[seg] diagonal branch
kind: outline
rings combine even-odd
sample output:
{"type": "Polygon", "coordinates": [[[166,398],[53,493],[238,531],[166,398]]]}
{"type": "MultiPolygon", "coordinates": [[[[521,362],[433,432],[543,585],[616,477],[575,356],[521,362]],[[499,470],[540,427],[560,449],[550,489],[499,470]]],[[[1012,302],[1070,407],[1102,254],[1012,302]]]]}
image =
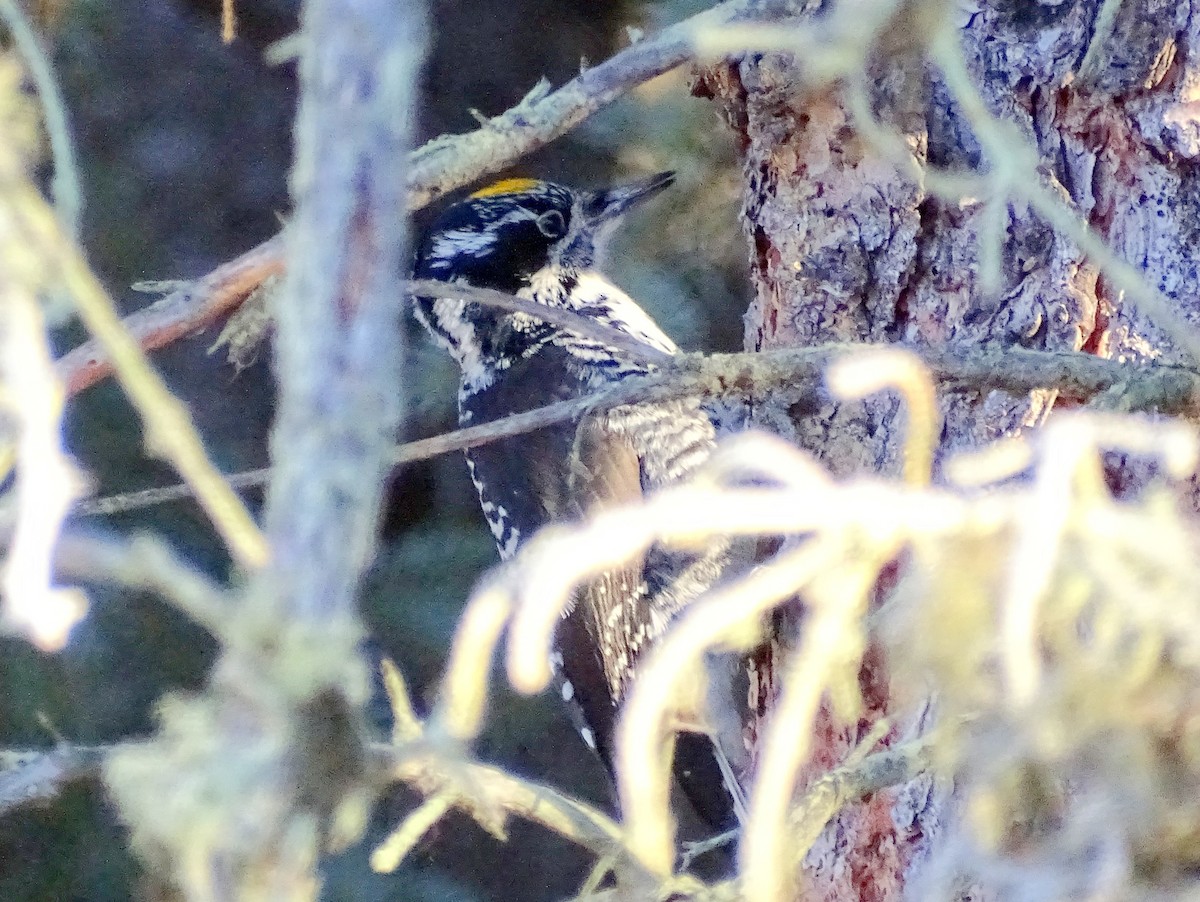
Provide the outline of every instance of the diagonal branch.
{"type": "Polygon", "coordinates": [[[674,356],[656,348],[625,332],[565,308],[555,308],[496,290],[431,280],[413,280],[408,283],[407,290],[411,295],[463,300],[501,309],[511,313],[519,313],[573,332],[583,337],[622,351],[637,361],[655,365],[667,364],[674,356]]]}
{"type": "Polygon", "coordinates": [[[372,551],[378,508],[400,417],[404,340],[395,300],[403,294],[409,235],[403,169],[409,146],[415,85],[424,52],[425,12],[420,4],[405,4],[403,16],[386,0],[311,0],[302,19],[301,100],[297,115],[293,189],[296,212],[286,231],[288,263],[277,306],[275,352],[279,402],[270,444],[274,467],[263,516],[272,551],[271,567],[262,585],[297,620],[323,624],[354,617],[357,585],[372,551]]]}
{"type": "Polygon", "coordinates": [[[412,207],[419,208],[447,192],[507,166],[528,153],[561,136],[600,109],[637,86],[694,58],[697,35],[728,24],[747,10],[746,0],[729,0],[636,43],[597,66],[588,69],[557,90],[549,93],[547,82],[540,83],[519,104],[470,134],[436,138],[412,154],[409,184],[412,207]]]}
{"type": "Polygon", "coordinates": [[[6,222],[0,232],[0,256],[6,257],[11,272],[22,272],[31,251],[48,266],[70,295],[80,317],[94,337],[93,342],[112,363],[123,388],[143,422],[147,450],[171,464],[185,481],[193,485],[203,506],[237,563],[250,569],[261,565],[267,556],[266,544],[252,517],[213,466],[183,404],[170,391],[146,359],[138,342],[125,330],[109,296],[76,247],[64,233],[54,213],[35,186],[22,175],[3,174],[3,208],[0,215],[6,222]]]}
{"type": "MultiPolygon", "coordinates": [[[[174,291],[122,320],[125,329],[143,350],[157,350],[202,329],[233,312],[264,279],[283,272],[283,237],[281,233],[203,277],[174,291]]],[[[97,340],[89,340],[61,357],[56,365],[68,395],[73,395],[97,383],[113,373],[113,361],[107,350],[97,340]]]]}

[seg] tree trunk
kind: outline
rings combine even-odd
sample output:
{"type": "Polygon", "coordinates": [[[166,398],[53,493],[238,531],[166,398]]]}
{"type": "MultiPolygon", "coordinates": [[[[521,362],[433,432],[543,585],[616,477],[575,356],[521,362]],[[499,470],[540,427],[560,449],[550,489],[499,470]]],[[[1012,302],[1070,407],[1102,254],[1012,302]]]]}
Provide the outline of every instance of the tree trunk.
{"type": "MultiPolygon", "coordinates": [[[[743,216],[757,295],[746,317],[745,348],[755,351],[835,341],[1075,350],[1128,360],[1183,360],[1183,355],[1096,263],[1014,191],[1001,205],[998,281],[987,291],[988,196],[951,198],[932,193],[879,145],[853,114],[846,82],[817,83],[790,54],[750,53],[702,71],[695,90],[713,97],[739,140],[745,183],[743,216]]],[[[1200,216],[1195,159],[1200,150],[1200,116],[1193,98],[1200,70],[1186,50],[1198,43],[1200,19],[1185,3],[1130,0],[1102,13],[1096,0],[1034,3],[991,0],[968,10],[956,4],[909,4],[887,23],[867,56],[871,106],[882,125],[902,135],[918,162],[937,171],[984,172],[996,169],[943,74],[920,53],[922,13],[955,18],[966,65],[990,115],[1013,124],[1036,151],[1039,167],[1027,177],[1057,193],[1120,258],[1131,263],[1190,322],[1200,317],[1196,245],[1200,216]]],[[[912,890],[950,824],[949,795],[925,778],[844,808],[806,858],[805,899],[893,900],[912,890]]],[[[757,411],[764,426],[789,436],[840,476],[863,472],[899,476],[903,419],[900,402],[889,394],[850,404],[823,397],[786,409],[757,411]]],[[[935,457],[935,479],[948,455],[1040,424],[1057,400],[1051,391],[1019,396],[991,393],[941,393],[942,435],[935,457]]],[[[895,703],[883,654],[874,648],[860,674],[865,712],[856,723],[841,723],[825,712],[809,770],[813,777],[841,761],[882,716],[892,718],[885,745],[923,730],[930,708],[895,703]]],[[[1131,491],[1143,474],[1127,461],[1111,472],[1118,489],[1131,491]]],[[[978,892],[958,887],[956,897],[978,892]]]]}

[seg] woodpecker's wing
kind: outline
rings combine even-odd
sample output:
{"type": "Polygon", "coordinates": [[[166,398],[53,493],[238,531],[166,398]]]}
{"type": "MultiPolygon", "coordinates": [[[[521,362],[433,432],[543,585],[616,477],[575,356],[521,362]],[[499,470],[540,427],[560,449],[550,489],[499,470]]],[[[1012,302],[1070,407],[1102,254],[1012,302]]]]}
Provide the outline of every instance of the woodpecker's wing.
{"type": "MultiPolygon", "coordinates": [[[[602,428],[600,420],[591,417],[577,427],[571,423],[556,425],[480,446],[468,451],[468,463],[486,516],[503,558],[510,557],[535,530],[551,522],[576,521],[599,508],[637,501],[642,496],[641,464],[629,438],[602,428]]],[[[643,561],[633,560],[580,587],[556,634],[562,694],[574,705],[583,737],[612,765],[612,732],[619,703],[635,666],[633,658],[651,632],[651,607],[644,602],[643,561]]],[[[550,343],[531,356],[515,361],[500,379],[460,397],[460,419],[464,425],[481,422],[584,394],[581,383],[564,382],[568,352],[550,343]]]]}
{"type": "MultiPolygon", "coordinates": [[[[587,418],[577,426],[566,424],[483,445],[468,452],[472,475],[502,555],[508,557],[538,528],[550,522],[579,520],[598,509],[638,501],[646,487],[667,483],[666,470],[679,477],[706,457],[712,440],[699,425],[675,421],[655,438],[643,433],[661,425],[658,412],[621,411],[587,418]]],[[[577,588],[572,608],[556,630],[559,688],[569,703],[581,735],[613,770],[615,721],[645,652],[657,641],[678,609],[718,579],[724,562],[723,548],[704,553],[681,553],[653,547],[644,555],[577,588]]],[[[683,733],[677,738],[674,769],[680,784],[702,818],[717,830],[734,826],[732,802],[708,736],[683,733]]],[[[490,386],[462,398],[463,423],[479,422],[560,399],[552,382],[535,378],[538,368],[533,361],[523,361],[490,386]]]]}

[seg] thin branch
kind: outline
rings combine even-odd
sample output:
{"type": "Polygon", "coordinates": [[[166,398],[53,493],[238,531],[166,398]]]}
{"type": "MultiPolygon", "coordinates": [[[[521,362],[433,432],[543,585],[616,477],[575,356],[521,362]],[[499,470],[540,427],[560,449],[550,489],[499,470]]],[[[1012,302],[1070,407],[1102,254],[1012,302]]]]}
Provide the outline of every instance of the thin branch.
{"type": "MultiPolygon", "coordinates": [[[[746,6],[745,0],[730,0],[639,42],[583,73],[553,93],[544,84],[536,87],[520,104],[471,133],[436,138],[409,155],[407,170],[408,208],[418,210],[450,191],[503,168],[558,137],[627,92],[692,58],[694,37],[735,18],[746,6]]],[[[129,318],[128,327],[146,350],[161,348],[230,314],[266,276],[284,271],[283,242],[279,235],[129,318]]],[[[60,373],[71,395],[112,373],[107,351],[95,342],[87,342],[60,359],[60,373]]]]}
{"type": "Polygon", "coordinates": [[[146,535],[135,536],[125,542],[68,532],[59,539],[54,560],[55,572],[59,579],[113,584],[126,588],[153,592],[219,638],[226,633],[235,613],[232,601],[221,588],[178,556],[164,543],[154,536],[146,535]]]}
{"type": "Polygon", "coordinates": [[[562,87],[550,93],[546,83],[539,84],[517,106],[490,120],[484,127],[470,134],[434,139],[412,155],[409,182],[411,207],[419,208],[447,192],[487,174],[494,173],[563,134],[609,103],[641,84],[668,71],[693,58],[696,35],[728,24],[747,9],[745,0],[730,0],[640,41],[597,66],[588,69],[562,87]]]}
{"type": "MultiPolygon", "coordinates": [[[[794,806],[788,817],[788,835],[796,865],[800,865],[832,818],[846,805],[880,791],[908,783],[930,767],[932,742],[926,737],[851,760],[819,776],[810,783],[803,796],[794,806]]],[[[740,830],[733,830],[701,842],[690,844],[683,866],[712,850],[729,844],[738,838],[740,830]]],[[[720,887],[733,889],[736,882],[730,881],[720,887]]]]}
{"type": "MultiPolygon", "coordinates": [[[[832,344],[810,348],[736,354],[676,356],[659,373],[626,381],[613,388],[575,400],[565,401],[397,446],[391,457],[393,465],[402,465],[477,446],[577,418],[587,413],[628,404],[690,396],[761,398],[780,390],[796,394],[817,391],[824,370],[835,357],[871,351],[877,346],[832,344]]],[[[1104,396],[1107,403],[1127,411],[1151,411],[1200,418],[1200,373],[1183,366],[1153,363],[1133,365],[1077,352],[1047,352],[1013,348],[1003,350],[948,348],[906,348],[920,357],[945,390],[979,392],[998,390],[1019,394],[1042,389],[1056,389],[1063,399],[1082,401],[1104,396]]],[[[175,485],[80,502],[74,510],[81,515],[108,515],[193,496],[187,485],[175,485]]],[[[265,484],[271,473],[267,468],[227,476],[234,488],[252,488],[265,484]]],[[[895,350],[897,345],[884,345],[881,350],[895,350]]]]}
{"type": "MultiPolygon", "coordinates": [[[[255,289],[269,277],[283,272],[282,239],[280,234],[194,283],[186,283],[149,306],[126,317],[122,322],[146,351],[162,348],[187,335],[201,330],[236,311],[255,289]]],[[[670,357],[624,333],[567,310],[547,307],[502,292],[429,280],[415,280],[407,283],[407,294],[465,299],[514,312],[527,314],[618,348],[640,360],[651,363],[662,363],[670,357]]],[[[96,384],[112,372],[111,360],[95,342],[87,342],[64,355],[57,363],[58,372],[72,395],[96,384]]]]}
{"type": "MultiPolygon", "coordinates": [[[[898,746],[868,755],[860,760],[850,761],[817,777],[789,813],[787,833],[795,866],[799,867],[831,820],[845,806],[882,790],[907,784],[930,767],[931,742],[927,738],[903,743],[898,746]]],[[[735,830],[693,845],[689,854],[693,860],[711,849],[721,847],[737,839],[739,831],[735,830]]],[[[738,880],[732,879],[714,886],[712,898],[744,898],[739,891],[738,880]]]]}
{"type": "MultiPolygon", "coordinates": [[[[126,317],[123,321],[126,329],[142,349],[149,351],[162,348],[188,335],[203,329],[233,312],[265,278],[283,272],[283,234],[270,239],[198,280],[174,291],[148,306],[126,317]]],[[[112,357],[98,340],[92,339],[72,350],[58,360],[57,369],[69,395],[79,393],[113,373],[112,357]]]]}
{"type": "Polygon", "coordinates": [[[396,664],[389,658],[383,658],[381,662],[381,674],[393,720],[392,741],[396,745],[415,740],[421,736],[423,727],[415,711],[405,679],[396,664]]]}
{"type": "MultiPolygon", "coordinates": [[[[431,745],[398,747],[378,742],[371,747],[369,781],[378,786],[403,781],[431,800],[450,791],[459,806],[473,805],[514,815],[541,825],[598,856],[615,856],[615,870],[647,884],[652,883],[625,845],[623,832],[618,824],[597,809],[545,785],[508,774],[499,768],[468,760],[457,761],[431,745]]],[[[140,744],[133,742],[102,746],[63,745],[52,750],[0,750],[0,817],[26,806],[52,802],[74,781],[99,776],[108,759],[140,744]]]]}
{"type": "Polygon", "coordinates": [[[799,802],[789,814],[787,834],[795,860],[799,863],[808,853],[830,820],[846,805],[880,790],[908,783],[930,766],[930,743],[925,740],[917,740],[866,756],[861,761],[839,767],[822,775],[812,782],[799,802]]]}
{"type": "MultiPolygon", "coordinates": [[[[577,399],[559,402],[485,423],[402,444],[393,450],[390,458],[392,465],[399,466],[471,448],[580,417],[593,410],[602,410],[621,405],[674,397],[681,393],[664,374],[634,378],[609,389],[577,399]]],[[[179,484],[84,501],[76,505],[75,512],[82,515],[110,515],[144,507],[193,497],[188,485],[179,484]]],[[[227,476],[230,486],[240,489],[262,487],[271,477],[271,468],[262,468],[227,476]]]]}
{"type": "MultiPolygon", "coordinates": [[[[610,818],[588,805],[545,786],[508,775],[502,771],[470,761],[463,755],[466,747],[452,738],[447,743],[435,716],[431,731],[417,718],[404,679],[391,660],[383,660],[383,674],[390,707],[396,722],[392,745],[373,745],[377,767],[385,771],[379,783],[399,779],[412,785],[424,795],[427,802],[407,818],[372,855],[372,867],[377,870],[393,870],[403,855],[450,806],[464,809],[488,831],[503,837],[505,818],[510,812],[542,825],[611,861],[612,867],[628,879],[644,882],[647,877],[626,845],[624,833],[610,818]]],[[[472,671],[477,670],[478,661],[459,662],[472,671]]]]}
{"type": "Polygon", "coordinates": [[[643,342],[630,334],[565,308],[555,308],[499,291],[432,280],[414,280],[407,283],[408,294],[415,296],[426,296],[468,301],[524,315],[563,328],[583,337],[617,349],[644,363],[663,365],[671,361],[673,356],[643,342]]]}
{"type": "Polygon", "coordinates": [[[402,861],[435,824],[454,806],[455,799],[451,793],[442,792],[429,797],[398,826],[385,840],[372,851],[370,858],[371,869],[377,873],[393,873],[402,861]]]}
{"type": "Polygon", "coordinates": [[[376,745],[372,747],[378,769],[389,778],[407,783],[428,797],[444,793],[447,787],[455,787],[457,799],[517,816],[544,827],[600,857],[615,855],[614,870],[646,887],[656,886],[658,882],[644,871],[625,844],[623,830],[613,820],[595,809],[546,785],[512,775],[499,768],[470,761],[452,761],[432,747],[423,753],[415,749],[376,745]]]}

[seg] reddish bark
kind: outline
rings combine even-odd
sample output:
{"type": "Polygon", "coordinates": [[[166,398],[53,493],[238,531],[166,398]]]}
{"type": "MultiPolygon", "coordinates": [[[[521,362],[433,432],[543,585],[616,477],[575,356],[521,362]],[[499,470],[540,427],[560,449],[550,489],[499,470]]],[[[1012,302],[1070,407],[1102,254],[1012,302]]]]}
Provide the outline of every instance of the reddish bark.
{"type": "MultiPolygon", "coordinates": [[[[249,294],[267,278],[283,272],[283,252],[282,235],[277,235],[232,261],[222,265],[206,276],[175,291],[123,320],[127,328],[142,348],[148,351],[159,349],[202,329],[233,313],[249,294]]],[[[78,393],[111,375],[113,366],[105,351],[94,341],[89,341],[64,355],[56,364],[69,396],[78,393]]]]}
{"type": "MultiPolygon", "coordinates": [[[[979,289],[979,241],[984,209],[978,199],[948,200],[926,194],[864,139],[848,112],[840,88],[808,86],[798,61],[783,54],[750,54],[702,72],[695,93],[713,98],[738,139],[745,181],[744,222],[756,295],[746,320],[745,348],[752,351],[833,341],[892,341],[931,346],[1017,346],[1046,350],[1079,350],[1126,359],[1179,358],[1146,316],[1106,287],[1093,262],[1021,204],[1009,203],[1001,255],[1001,289],[991,296],[979,289]]],[[[1178,49],[1200,46],[1200,19],[1185,5],[1150,0],[1120,4],[1116,23],[1087,74],[1077,70],[1095,36],[1095,3],[975,4],[961,35],[968,65],[990,111],[1016,124],[1040,154],[1042,171],[1120,257],[1134,264],[1193,321],[1200,320],[1196,243],[1200,233],[1200,194],[1194,161],[1200,153],[1200,105],[1191,98],[1200,82],[1200,66],[1178,49]]],[[[926,780],[849,806],[835,818],[804,864],[804,899],[900,900],[949,813],[926,780]]],[[[918,160],[936,168],[986,170],[987,162],[957,103],[937,74],[908,56],[883,54],[872,61],[873,102],[880,120],[904,135],[918,160]]],[[[763,414],[771,429],[786,432],[838,475],[867,472],[896,476],[900,467],[898,402],[880,397],[841,405],[827,398],[763,414]]],[[[942,395],[943,430],[936,466],[952,452],[1038,425],[1056,401],[1051,391],[1018,396],[997,392],[942,395]]],[[[921,731],[927,709],[895,709],[885,663],[874,649],[861,674],[869,702],[858,724],[840,723],[828,710],[821,713],[809,778],[837,764],[880,716],[892,718],[891,738],[921,731]]]]}

